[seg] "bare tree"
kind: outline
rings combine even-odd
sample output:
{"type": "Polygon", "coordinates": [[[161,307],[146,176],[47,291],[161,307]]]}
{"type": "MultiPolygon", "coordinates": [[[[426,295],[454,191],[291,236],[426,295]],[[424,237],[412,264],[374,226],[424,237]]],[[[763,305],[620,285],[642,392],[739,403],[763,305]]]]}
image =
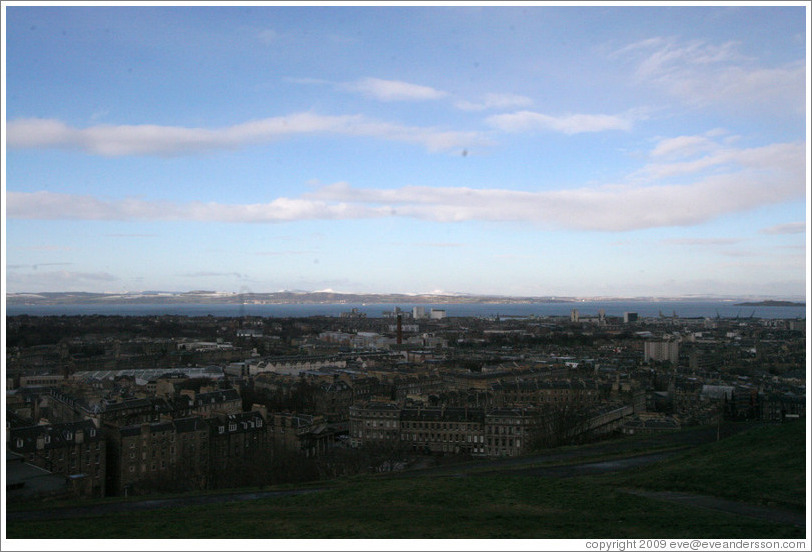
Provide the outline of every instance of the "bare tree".
{"type": "Polygon", "coordinates": [[[575,395],[574,397],[564,401],[543,404],[538,407],[538,413],[531,433],[530,446],[531,450],[557,447],[572,444],[581,441],[588,430],[588,425],[590,417],[590,404],[575,395]]]}

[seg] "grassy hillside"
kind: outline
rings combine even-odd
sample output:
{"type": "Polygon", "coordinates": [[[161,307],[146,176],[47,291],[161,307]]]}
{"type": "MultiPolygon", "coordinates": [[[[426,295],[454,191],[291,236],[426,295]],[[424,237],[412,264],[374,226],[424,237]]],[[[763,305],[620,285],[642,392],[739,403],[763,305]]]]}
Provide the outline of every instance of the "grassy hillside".
{"type": "Polygon", "coordinates": [[[610,478],[616,484],[655,490],[681,491],[714,496],[758,504],[769,504],[803,511],[805,504],[806,472],[805,467],[805,421],[799,421],[778,426],[767,426],[756,428],[730,437],[719,442],[700,446],[676,457],[645,468],[635,473],[616,474],[610,478]]]}
{"type": "Polygon", "coordinates": [[[699,492],[733,497],[746,495],[757,501],[768,501],[799,506],[803,500],[804,462],[803,423],[762,428],[693,450],[635,473],[556,479],[529,476],[507,470],[499,474],[440,477],[391,478],[375,476],[339,481],[329,490],[311,494],[205,506],[106,515],[92,519],[7,523],[8,538],[352,538],[465,538],[472,539],[501,538],[545,539],[556,538],[804,538],[801,528],[630,495],[621,489],[631,486],[699,492]]]}

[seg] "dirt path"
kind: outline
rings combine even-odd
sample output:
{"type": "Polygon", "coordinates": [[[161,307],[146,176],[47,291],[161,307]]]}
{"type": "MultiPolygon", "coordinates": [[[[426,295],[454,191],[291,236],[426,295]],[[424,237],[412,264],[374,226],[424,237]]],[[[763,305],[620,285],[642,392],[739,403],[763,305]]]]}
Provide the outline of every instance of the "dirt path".
{"type": "MultiPolygon", "coordinates": [[[[564,463],[573,463],[584,460],[580,463],[591,463],[589,458],[613,455],[634,455],[636,450],[642,455],[659,453],[645,453],[644,448],[667,447],[675,451],[716,441],[718,430],[714,427],[705,427],[651,435],[636,439],[615,439],[572,448],[552,449],[515,457],[477,460],[456,464],[420,468],[389,474],[390,477],[404,477],[444,475],[449,476],[458,476],[473,469],[485,468],[489,472],[529,465],[564,463]]],[[[729,424],[722,426],[721,437],[723,438],[749,429],[753,425],[743,424],[729,424]]],[[[582,472],[574,475],[586,474],[582,472]]]]}
{"type": "Polygon", "coordinates": [[[548,466],[521,468],[515,468],[471,473],[470,475],[504,475],[548,477],[563,478],[609,473],[634,468],[659,461],[672,456],[685,449],[674,450],[654,453],[649,453],[609,460],[556,466],[548,466]]]}
{"type": "Polygon", "coordinates": [[[638,496],[714,510],[785,524],[789,524],[804,528],[806,524],[806,517],[805,513],[732,501],[710,496],[689,494],[681,492],[665,491],[648,491],[636,489],[625,489],[621,491],[638,496]]]}
{"type": "Polygon", "coordinates": [[[173,508],[260,499],[264,498],[297,495],[319,491],[323,489],[308,489],[304,490],[246,492],[238,493],[147,500],[68,507],[49,508],[40,510],[6,511],[6,522],[18,521],[45,520],[100,516],[113,513],[173,508]]]}

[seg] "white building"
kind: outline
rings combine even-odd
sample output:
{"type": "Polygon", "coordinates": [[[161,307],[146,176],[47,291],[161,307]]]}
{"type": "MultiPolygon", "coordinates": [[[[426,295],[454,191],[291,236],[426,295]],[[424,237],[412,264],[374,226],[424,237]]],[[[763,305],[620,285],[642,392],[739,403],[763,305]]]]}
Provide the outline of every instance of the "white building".
{"type": "Polygon", "coordinates": [[[679,345],[677,341],[655,341],[646,341],[644,345],[644,361],[654,360],[655,361],[668,361],[675,365],[678,364],[679,354],[679,345]]]}
{"type": "Polygon", "coordinates": [[[446,316],[446,311],[443,309],[431,309],[430,314],[430,318],[434,320],[444,319],[446,316]]]}

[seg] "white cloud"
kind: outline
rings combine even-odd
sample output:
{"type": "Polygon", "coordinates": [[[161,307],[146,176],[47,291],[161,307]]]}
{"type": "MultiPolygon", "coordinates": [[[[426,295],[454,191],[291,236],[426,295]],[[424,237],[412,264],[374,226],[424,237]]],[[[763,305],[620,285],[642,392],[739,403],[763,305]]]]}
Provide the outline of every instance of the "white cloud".
{"type": "Polygon", "coordinates": [[[30,265],[6,265],[7,269],[12,270],[29,269],[33,270],[37,270],[43,266],[67,266],[75,264],[71,262],[49,262],[47,263],[41,263],[30,265]]]}
{"type": "Polygon", "coordinates": [[[291,198],[279,198],[266,204],[231,204],[195,202],[184,204],[143,200],[131,198],[116,200],[105,200],[90,196],[83,196],[42,191],[29,193],[7,191],[7,216],[11,218],[52,220],[57,219],[90,220],[180,220],[210,222],[282,222],[298,220],[319,219],[323,220],[365,218],[388,215],[389,210],[381,208],[372,208],[351,203],[330,203],[315,200],[291,198]]]}
{"type": "Polygon", "coordinates": [[[533,104],[533,100],[527,97],[513,94],[495,94],[491,93],[484,96],[482,102],[473,102],[461,100],[455,103],[456,108],[468,111],[481,111],[491,109],[505,109],[527,107],[533,104]]]}
{"type": "Polygon", "coordinates": [[[673,38],[658,37],[631,44],[614,52],[612,57],[627,59],[636,65],[635,76],[637,83],[652,84],[690,105],[699,106],[715,104],[737,108],[744,106],[765,108],[771,111],[789,109],[802,113],[805,106],[806,71],[802,55],[794,62],[771,66],[762,65],[755,60],[740,53],[738,43],[712,44],[701,40],[683,41],[673,38]]]}
{"type": "Polygon", "coordinates": [[[760,233],[767,234],[790,234],[805,233],[806,229],[806,223],[802,221],[803,222],[797,222],[782,224],[762,229],[760,233]]]}
{"type": "Polygon", "coordinates": [[[716,143],[704,136],[680,136],[673,138],[665,139],[660,141],[651,153],[652,157],[687,157],[701,152],[714,150],[719,147],[716,143]]]}
{"type": "Polygon", "coordinates": [[[275,42],[279,39],[279,33],[272,29],[264,29],[257,32],[257,36],[258,40],[264,44],[271,44],[275,42]]]}
{"type": "Polygon", "coordinates": [[[412,127],[370,119],[360,115],[327,116],[310,113],[298,113],[290,115],[257,120],[219,129],[176,127],[153,125],[102,125],[79,129],[54,119],[20,119],[9,122],[7,128],[7,145],[12,148],[43,148],[54,147],[81,150],[92,154],[106,156],[147,155],[174,156],[223,149],[233,149],[259,143],[263,143],[294,135],[317,134],[368,137],[418,144],[434,152],[491,143],[479,133],[452,131],[428,127],[412,127]]]}
{"type": "Polygon", "coordinates": [[[806,148],[805,143],[783,143],[751,148],[734,148],[714,143],[701,137],[681,137],[661,141],[651,153],[652,157],[672,157],[673,161],[659,161],[647,164],[632,176],[652,180],[659,180],[670,177],[701,172],[709,169],[744,168],[751,170],[763,170],[767,169],[786,175],[780,182],[787,182],[796,179],[805,180],[804,171],[806,148]],[[680,158],[707,150],[707,155],[687,160],[680,158]]]}
{"type": "MultiPolygon", "coordinates": [[[[515,221],[535,223],[545,227],[605,231],[624,231],[658,227],[695,225],[723,215],[745,211],[766,205],[801,199],[805,197],[805,143],[789,143],[742,149],[722,148],[698,159],[650,164],[629,177],[629,183],[548,191],[519,191],[501,188],[479,189],[460,187],[407,186],[398,188],[357,188],[342,182],[310,189],[297,197],[280,197],[266,203],[236,204],[193,202],[183,204],[130,198],[112,199],[48,192],[7,192],[7,214],[8,218],[39,219],[123,220],[177,220],[240,223],[275,223],[300,220],[348,220],[398,216],[441,222],[480,221],[515,221]],[[668,185],[663,178],[681,174],[687,181],[668,185]]],[[[692,141],[670,142],[672,153],[681,150],[692,141]]],[[[797,225],[771,229],[772,233],[797,230],[797,225]]]]}
{"type": "Polygon", "coordinates": [[[351,83],[343,83],[339,88],[354,92],[382,101],[416,101],[437,100],[446,97],[447,93],[430,87],[401,81],[389,80],[368,77],[351,83]]]}
{"type": "Polygon", "coordinates": [[[530,111],[521,111],[512,113],[496,115],[487,118],[486,122],[504,132],[553,131],[569,134],[575,134],[589,132],[598,132],[610,130],[630,130],[632,125],[631,118],[614,115],[607,115],[575,114],[560,116],[552,116],[530,111]]]}
{"type": "Polygon", "coordinates": [[[702,246],[702,247],[713,246],[720,246],[733,245],[741,242],[741,239],[729,238],[674,238],[662,240],[662,244],[671,245],[702,246]]]}
{"type": "Polygon", "coordinates": [[[202,271],[197,272],[179,274],[181,275],[179,276],[192,278],[205,277],[205,278],[212,277],[234,277],[238,279],[246,279],[249,277],[247,275],[236,272],[220,272],[202,271]]]}
{"type": "Polygon", "coordinates": [[[407,187],[391,190],[374,190],[353,188],[343,184],[326,187],[315,194],[316,198],[335,201],[353,201],[391,208],[393,214],[443,222],[454,222],[472,220],[533,222],[552,227],[604,231],[623,231],[658,227],[695,225],[725,214],[744,211],[763,205],[803,197],[803,181],[775,184],[773,176],[754,172],[709,176],[690,185],[674,186],[611,186],[547,192],[525,192],[497,189],[407,187]]]}
{"type": "Polygon", "coordinates": [[[121,281],[118,277],[106,272],[76,272],[60,270],[61,271],[40,271],[26,272],[8,271],[7,276],[8,289],[16,289],[29,291],[54,289],[71,290],[97,289],[98,284],[121,281]]]}

